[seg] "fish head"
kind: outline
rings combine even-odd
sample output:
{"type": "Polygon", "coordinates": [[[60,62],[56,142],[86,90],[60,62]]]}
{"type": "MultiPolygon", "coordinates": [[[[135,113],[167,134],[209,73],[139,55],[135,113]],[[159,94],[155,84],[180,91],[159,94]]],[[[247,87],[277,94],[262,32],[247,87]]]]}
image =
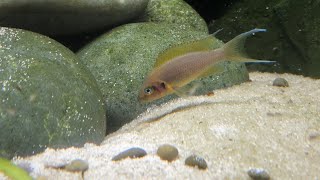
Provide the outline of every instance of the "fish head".
{"type": "Polygon", "coordinates": [[[164,97],[167,93],[168,95],[168,89],[166,83],[162,81],[154,81],[152,82],[146,82],[142,87],[139,92],[139,101],[142,102],[148,102],[159,99],[159,98],[164,97]]]}

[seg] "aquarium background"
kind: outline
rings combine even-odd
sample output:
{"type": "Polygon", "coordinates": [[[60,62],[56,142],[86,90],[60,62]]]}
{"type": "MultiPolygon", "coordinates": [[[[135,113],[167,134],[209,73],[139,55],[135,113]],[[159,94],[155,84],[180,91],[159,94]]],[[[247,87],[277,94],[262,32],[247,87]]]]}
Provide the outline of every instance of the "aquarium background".
{"type": "MultiPolygon", "coordinates": [[[[249,39],[246,45],[250,56],[261,59],[265,59],[277,61],[275,64],[264,65],[250,64],[246,67],[251,71],[255,71],[285,73],[291,73],[316,78],[320,78],[320,5],[319,1],[311,0],[296,1],[284,0],[260,0],[262,1],[248,0],[184,0],[189,4],[198,12],[208,25],[210,34],[220,29],[224,29],[215,36],[225,42],[231,39],[236,35],[254,28],[266,28],[268,32],[249,39]]],[[[53,37],[74,51],[76,51],[99,35],[106,31],[98,31],[98,32],[73,36],[56,36],[53,37]]]]}

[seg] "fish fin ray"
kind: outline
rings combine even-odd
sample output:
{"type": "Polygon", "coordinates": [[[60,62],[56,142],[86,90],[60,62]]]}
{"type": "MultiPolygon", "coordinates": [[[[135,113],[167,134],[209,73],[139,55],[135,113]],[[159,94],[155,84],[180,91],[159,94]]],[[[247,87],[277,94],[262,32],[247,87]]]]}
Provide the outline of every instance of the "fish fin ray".
{"type": "Polygon", "coordinates": [[[156,60],[154,67],[158,67],[167,62],[171,60],[176,57],[189,53],[194,52],[204,51],[208,51],[212,49],[211,47],[213,43],[217,40],[211,35],[208,35],[208,36],[202,39],[197,40],[180,44],[170,47],[159,54],[156,60]]]}
{"type": "Polygon", "coordinates": [[[190,86],[185,86],[180,88],[174,89],[174,93],[180,97],[186,97],[194,95],[196,91],[200,86],[200,82],[197,82],[195,83],[190,86]]]}
{"type": "Polygon", "coordinates": [[[275,62],[273,61],[263,60],[259,60],[251,58],[247,55],[245,51],[244,46],[246,40],[249,36],[259,32],[266,32],[266,29],[253,29],[249,31],[241,34],[237,36],[228,42],[223,46],[223,50],[225,54],[225,59],[229,61],[248,62],[253,62],[260,63],[258,62],[264,63],[275,62]]]}

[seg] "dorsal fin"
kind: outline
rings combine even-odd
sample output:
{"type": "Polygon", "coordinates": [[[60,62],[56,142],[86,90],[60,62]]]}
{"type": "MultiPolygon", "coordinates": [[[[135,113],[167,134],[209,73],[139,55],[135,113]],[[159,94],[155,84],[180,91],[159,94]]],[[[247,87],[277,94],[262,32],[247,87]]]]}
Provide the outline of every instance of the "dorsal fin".
{"type": "Polygon", "coordinates": [[[188,53],[202,51],[207,51],[212,49],[212,46],[216,40],[212,35],[208,35],[208,36],[202,39],[184,43],[176,45],[165,50],[159,54],[155,63],[154,67],[158,67],[161,65],[174,58],[188,53]]]}

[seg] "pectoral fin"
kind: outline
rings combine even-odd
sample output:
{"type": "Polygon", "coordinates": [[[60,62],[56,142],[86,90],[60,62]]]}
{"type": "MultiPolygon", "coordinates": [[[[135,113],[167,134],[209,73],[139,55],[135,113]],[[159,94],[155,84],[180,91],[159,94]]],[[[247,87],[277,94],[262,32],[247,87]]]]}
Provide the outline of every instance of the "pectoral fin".
{"type": "Polygon", "coordinates": [[[185,86],[180,88],[174,89],[172,89],[175,94],[180,97],[185,97],[194,95],[194,94],[199,86],[200,86],[200,83],[195,83],[190,86],[185,86]]]}

